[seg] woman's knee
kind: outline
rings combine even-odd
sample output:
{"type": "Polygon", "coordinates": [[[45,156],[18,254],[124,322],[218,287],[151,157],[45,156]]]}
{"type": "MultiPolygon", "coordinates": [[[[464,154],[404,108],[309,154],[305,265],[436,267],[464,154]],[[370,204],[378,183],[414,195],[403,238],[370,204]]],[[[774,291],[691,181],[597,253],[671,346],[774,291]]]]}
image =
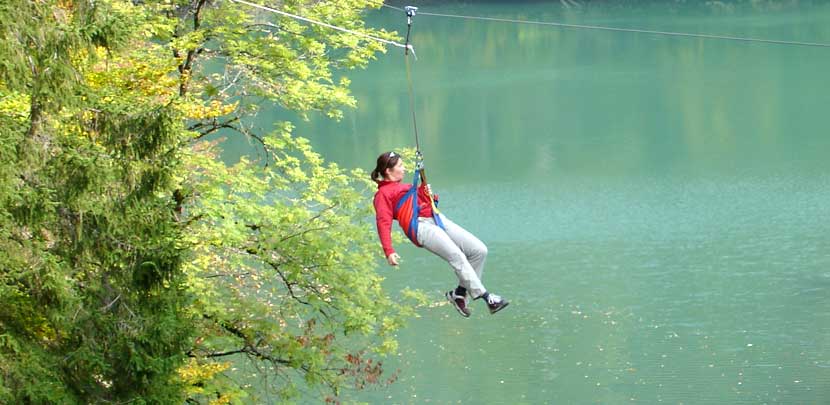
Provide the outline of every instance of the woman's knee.
{"type": "Polygon", "coordinates": [[[473,247],[472,251],[470,252],[472,257],[486,258],[488,254],[488,250],[487,246],[480,242],[476,244],[473,247]]]}

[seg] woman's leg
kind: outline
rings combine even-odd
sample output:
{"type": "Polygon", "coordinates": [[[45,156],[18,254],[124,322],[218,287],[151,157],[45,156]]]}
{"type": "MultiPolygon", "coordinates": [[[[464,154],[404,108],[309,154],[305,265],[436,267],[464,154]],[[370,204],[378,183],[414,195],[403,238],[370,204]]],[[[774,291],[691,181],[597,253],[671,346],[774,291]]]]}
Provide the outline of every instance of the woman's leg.
{"type": "MultiPolygon", "coordinates": [[[[488,252],[487,246],[472,234],[460,226],[456,224],[443,215],[440,216],[446,229],[447,234],[466,256],[468,261],[473,268],[478,278],[482,279],[483,270],[488,252]]],[[[472,297],[478,297],[478,295],[472,295],[472,297]]]]}
{"type": "MultiPolygon", "coordinates": [[[[419,221],[417,238],[419,242],[424,248],[446,260],[454,270],[462,287],[466,288],[472,297],[478,297],[485,293],[486,291],[479,278],[478,273],[469,260],[466,254],[447,232],[437,226],[432,218],[426,218],[420,217],[419,221]]],[[[478,263],[483,268],[483,257],[478,263]]],[[[464,230],[453,223],[454,228],[464,230]]],[[[445,221],[445,227],[450,228],[445,221]]],[[[484,256],[486,256],[486,247],[484,251],[484,256]]],[[[480,241],[478,243],[483,246],[480,241]]]]}

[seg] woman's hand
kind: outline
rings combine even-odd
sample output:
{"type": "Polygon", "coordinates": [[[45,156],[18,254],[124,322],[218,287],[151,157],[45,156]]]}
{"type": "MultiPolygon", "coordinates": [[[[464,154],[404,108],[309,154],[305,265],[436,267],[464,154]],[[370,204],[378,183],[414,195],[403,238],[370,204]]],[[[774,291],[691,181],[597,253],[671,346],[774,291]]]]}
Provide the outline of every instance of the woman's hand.
{"type": "Polygon", "coordinates": [[[388,263],[392,266],[396,266],[399,264],[400,256],[396,253],[391,253],[387,258],[388,263]]]}

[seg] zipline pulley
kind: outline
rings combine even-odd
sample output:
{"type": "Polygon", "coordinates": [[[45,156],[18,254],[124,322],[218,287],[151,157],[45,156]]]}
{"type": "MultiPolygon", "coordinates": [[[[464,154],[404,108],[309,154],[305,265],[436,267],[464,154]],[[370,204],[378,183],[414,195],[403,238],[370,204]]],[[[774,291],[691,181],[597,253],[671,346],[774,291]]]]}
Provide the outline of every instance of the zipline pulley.
{"type": "MultiPolygon", "coordinates": [[[[405,55],[409,55],[408,54],[412,46],[409,44],[410,33],[411,29],[412,19],[416,14],[418,8],[414,6],[405,6],[404,8],[407,18],[407,32],[405,44],[405,55]]],[[[414,48],[413,53],[414,55],[414,48]]]]}
{"type": "Polygon", "coordinates": [[[408,18],[408,24],[411,24],[411,17],[415,16],[416,13],[418,9],[418,7],[412,6],[405,6],[404,9],[406,14],[408,18]]]}

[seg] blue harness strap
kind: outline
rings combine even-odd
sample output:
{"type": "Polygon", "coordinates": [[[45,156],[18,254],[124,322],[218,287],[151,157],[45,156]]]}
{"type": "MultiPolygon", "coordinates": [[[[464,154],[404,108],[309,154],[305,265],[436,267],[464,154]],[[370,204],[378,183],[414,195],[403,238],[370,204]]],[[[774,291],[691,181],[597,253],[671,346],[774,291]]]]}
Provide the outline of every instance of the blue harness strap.
{"type": "MultiPolygon", "coordinates": [[[[414,175],[412,186],[399,201],[396,206],[394,214],[397,218],[398,223],[406,235],[416,246],[421,247],[417,240],[419,211],[418,198],[418,190],[420,174],[420,169],[416,169],[414,175]]],[[[435,205],[432,200],[433,218],[439,227],[446,230],[435,205]]]]}

